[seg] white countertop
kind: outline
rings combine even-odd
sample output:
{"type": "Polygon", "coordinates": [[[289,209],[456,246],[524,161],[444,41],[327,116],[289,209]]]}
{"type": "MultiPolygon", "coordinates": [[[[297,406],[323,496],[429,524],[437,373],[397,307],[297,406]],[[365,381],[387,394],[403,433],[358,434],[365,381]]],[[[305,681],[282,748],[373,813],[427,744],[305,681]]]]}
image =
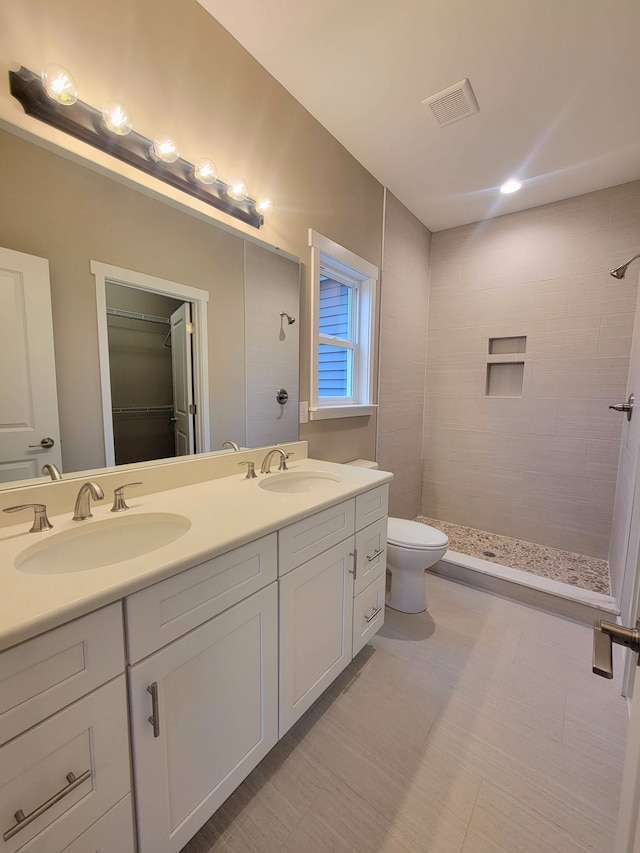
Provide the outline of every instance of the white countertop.
{"type": "Polygon", "coordinates": [[[29,533],[31,521],[0,529],[0,651],[87,613],[298,520],[391,480],[392,473],[308,459],[289,464],[290,471],[317,471],[339,475],[341,482],[328,481],[311,494],[286,494],[268,491],[258,486],[266,477],[287,476],[275,473],[248,480],[241,474],[137,497],[132,489],[127,495],[128,513],[111,514],[109,495],[101,503],[92,503],[93,518],[82,522],[72,522],[73,506],[67,513],[50,517],[54,529],[41,533],[29,533]],[[98,568],[68,573],[32,574],[16,569],[15,562],[22,552],[65,531],[90,528],[96,522],[143,513],[174,513],[186,517],[192,524],[186,533],[173,542],[136,558],[98,568]]]}

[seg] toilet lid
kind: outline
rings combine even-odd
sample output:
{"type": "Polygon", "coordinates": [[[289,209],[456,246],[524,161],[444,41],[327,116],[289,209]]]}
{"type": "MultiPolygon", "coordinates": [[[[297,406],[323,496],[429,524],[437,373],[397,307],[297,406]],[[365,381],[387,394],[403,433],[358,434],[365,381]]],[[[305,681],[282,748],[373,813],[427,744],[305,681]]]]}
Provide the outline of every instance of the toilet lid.
{"type": "Polygon", "coordinates": [[[448,545],[448,537],[442,532],[430,526],[410,520],[395,518],[388,518],[388,526],[387,539],[388,543],[405,547],[420,549],[441,548],[448,545]]]}

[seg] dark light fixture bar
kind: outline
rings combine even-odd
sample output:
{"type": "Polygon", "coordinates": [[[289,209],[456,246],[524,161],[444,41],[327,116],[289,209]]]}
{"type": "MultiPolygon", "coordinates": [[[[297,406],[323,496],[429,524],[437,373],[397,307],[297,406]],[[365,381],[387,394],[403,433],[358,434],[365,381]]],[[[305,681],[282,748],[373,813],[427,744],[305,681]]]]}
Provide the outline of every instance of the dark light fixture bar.
{"type": "Polygon", "coordinates": [[[199,184],[193,177],[194,166],[180,156],[174,163],[155,162],[148,156],[152,141],[133,130],[125,136],[118,136],[109,132],[105,127],[101,111],[79,100],[70,105],[61,105],[48,98],[40,77],[22,65],[19,71],[9,71],[11,93],[21,104],[26,114],[34,117],[92,146],[101,150],[134,167],[256,228],[260,228],[265,219],[256,209],[256,202],[251,198],[238,202],[227,195],[228,185],[218,180],[209,185],[199,184]]]}

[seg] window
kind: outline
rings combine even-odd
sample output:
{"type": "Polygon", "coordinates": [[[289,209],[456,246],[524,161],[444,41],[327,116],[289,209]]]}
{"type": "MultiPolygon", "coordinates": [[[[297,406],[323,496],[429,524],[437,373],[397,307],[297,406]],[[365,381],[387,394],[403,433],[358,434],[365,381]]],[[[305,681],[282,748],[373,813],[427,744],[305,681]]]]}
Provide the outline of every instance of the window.
{"type": "Polygon", "coordinates": [[[309,241],[312,248],[312,316],[310,416],[311,420],[369,414],[373,411],[373,365],[376,286],[379,271],[376,267],[314,231],[309,231],[309,241]]]}

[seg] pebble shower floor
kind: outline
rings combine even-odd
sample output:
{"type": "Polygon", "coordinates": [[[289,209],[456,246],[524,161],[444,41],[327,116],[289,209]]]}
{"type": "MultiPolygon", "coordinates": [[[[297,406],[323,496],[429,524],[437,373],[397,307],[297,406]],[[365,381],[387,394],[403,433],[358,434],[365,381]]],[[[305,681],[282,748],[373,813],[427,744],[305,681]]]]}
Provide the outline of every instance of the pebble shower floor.
{"type": "Polygon", "coordinates": [[[430,518],[419,516],[416,520],[442,530],[450,539],[450,550],[482,559],[498,564],[525,571],[567,584],[606,595],[610,594],[610,585],[608,565],[606,561],[515,539],[500,535],[430,518]]]}

